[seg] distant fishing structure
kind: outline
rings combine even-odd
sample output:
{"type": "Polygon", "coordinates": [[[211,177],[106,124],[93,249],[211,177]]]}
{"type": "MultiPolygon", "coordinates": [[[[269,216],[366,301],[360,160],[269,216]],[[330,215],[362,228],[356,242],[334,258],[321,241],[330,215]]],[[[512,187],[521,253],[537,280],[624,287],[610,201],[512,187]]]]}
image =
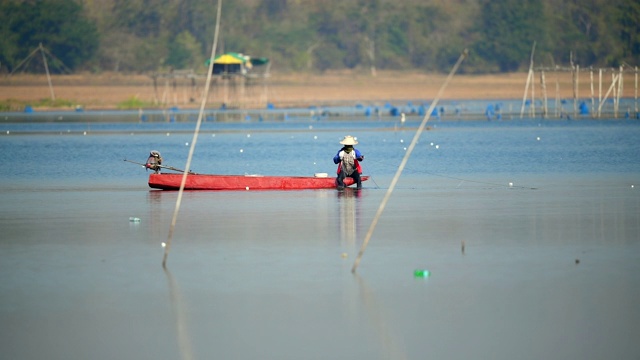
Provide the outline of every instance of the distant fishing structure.
{"type": "Polygon", "coordinates": [[[212,74],[198,74],[194,69],[170,69],[164,72],[156,72],[151,74],[154,90],[154,103],[158,105],[170,106],[187,105],[192,103],[204,94],[200,87],[206,81],[212,82],[212,91],[210,95],[220,100],[220,107],[224,109],[228,108],[265,107],[268,102],[268,80],[270,76],[271,61],[267,58],[261,57],[253,57],[241,53],[229,52],[215,57],[213,61],[213,67],[209,67],[211,59],[206,60],[206,64],[212,74]]]}
{"type": "Polygon", "coordinates": [[[63,62],[56,57],[48,50],[44,47],[42,43],[39,43],[38,47],[32,51],[29,55],[18,64],[9,75],[10,77],[15,73],[22,68],[26,68],[30,63],[30,61],[37,57],[39,52],[40,56],[41,55],[49,87],[51,100],[55,102],[55,94],[52,83],[47,56],[51,58],[56,67],[62,71],[68,73],[73,73],[69,68],[65,66],[63,62]]]}
{"type": "MultiPolygon", "coordinates": [[[[558,117],[568,117],[589,116],[600,119],[603,115],[603,109],[608,102],[612,103],[611,111],[604,116],[611,114],[614,118],[618,118],[620,113],[620,102],[624,95],[624,77],[625,73],[634,75],[634,98],[633,113],[635,118],[640,118],[640,114],[638,106],[638,67],[626,66],[622,65],[617,68],[596,68],[590,67],[581,69],[579,65],[573,63],[573,56],[571,56],[571,63],[569,67],[556,66],[552,67],[534,67],[533,60],[536,45],[535,41],[532,48],[530,64],[519,118],[524,118],[526,104],[529,105],[529,116],[533,118],[536,114],[535,75],[538,71],[541,90],[541,117],[546,118],[551,116],[558,117]],[[572,86],[572,108],[568,111],[563,110],[563,104],[567,102],[560,98],[560,74],[570,74],[572,86]],[[548,72],[555,74],[555,91],[554,112],[550,115],[546,76],[548,72]],[[590,104],[580,98],[580,74],[589,73],[590,95],[590,104]],[[611,73],[611,82],[603,96],[603,86],[607,86],[602,75],[611,73]],[[598,91],[596,98],[594,75],[596,71],[598,75],[597,85],[598,91]],[[527,96],[530,90],[530,98],[527,96]]],[[[631,117],[631,108],[626,108],[625,117],[631,117]]]]}

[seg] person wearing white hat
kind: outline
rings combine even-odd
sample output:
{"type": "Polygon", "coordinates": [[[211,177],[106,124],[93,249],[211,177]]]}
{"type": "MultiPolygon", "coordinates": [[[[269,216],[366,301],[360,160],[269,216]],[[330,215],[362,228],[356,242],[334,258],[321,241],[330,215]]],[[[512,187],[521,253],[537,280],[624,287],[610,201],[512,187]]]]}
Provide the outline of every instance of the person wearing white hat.
{"type": "Polygon", "coordinates": [[[357,185],[357,189],[360,190],[362,186],[360,175],[362,172],[359,162],[364,160],[364,156],[359,151],[352,146],[358,144],[357,140],[352,136],[348,135],[339,143],[344,145],[333,158],[334,163],[338,164],[337,175],[337,186],[338,190],[344,189],[344,181],[345,177],[351,177],[357,185]]]}

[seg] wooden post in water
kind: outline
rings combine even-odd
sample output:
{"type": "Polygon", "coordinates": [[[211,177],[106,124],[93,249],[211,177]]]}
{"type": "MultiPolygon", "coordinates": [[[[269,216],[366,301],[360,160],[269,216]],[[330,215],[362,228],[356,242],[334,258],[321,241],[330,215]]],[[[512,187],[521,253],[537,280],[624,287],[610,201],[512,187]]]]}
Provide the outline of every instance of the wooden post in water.
{"type": "Polygon", "coordinates": [[[573,95],[574,99],[573,103],[574,117],[577,117],[577,111],[578,91],[579,65],[576,65],[573,72],[573,95]]]}
{"type": "MultiPolygon", "coordinates": [[[[532,48],[530,60],[530,65],[524,93],[520,116],[521,120],[523,117],[525,104],[527,96],[528,89],[530,84],[534,82],[533,60],[536,44],[535,40],[534,42],[532,48]]],[[[534,106],[533,101],[531,104],[532,108],[534,106]]],[[[532,93],[533,91],[533,86],[532,88],[532,93]]]]}
{"type": "Polygon", "coordinates": [[[594,110],[595,108],[594,88],[594,83],[593,68],[590,68],[590,78],[591,98],[591,117],[594,118],[595,116],[594,110]]]}
{"type": "Polygon", "coordinates": [[[535,73],[533,69],[532,68],[532,72],[531,91],[530,114],[531,118],[535,118],[535,73]]]}
{"type": "Polygon", "coordinates": [[[601,110],[608,97],[612,91],[614,91],[616,83],[617,80],[618,82],[619,75],[617,75],[614,73],[612,73],[612,78],[613,76],[611,87],[610,85],[609,89],[602,99],[602,100],[599,105],[598,109],[598,113],[601,114],[601,110]]]}
{"type": "Polygon", "coordinates": [[[603,71],[601,67],[599,70],[599,92],[598,111],[597,115],[599,119],[601,117],[601,113],[602,93],[602,75],[603,71]]]}
{"type": "Polygon", "coordinates": [[[612,69],[612,88],[613,92],[612,96],[614,111],[614,118],[617,118],[618,109],[617,106],[618,88],[616,85],[616,79],[619,81],[619,73],[617,77],[617,79],[615,73],[615,69],[612,69]]]}
{"type": "Polygon", "coordinates": [[[547,118],[548,114],[547,93],[546,87],[545,74],[544,70],[541,70],[540,81],[541,79],[541,86],[543,94],[543,105],[542,114],[543,118],[547,118]]]}
{"type": "Polygon", "coordinates": [[[635,70],[635,78],[634,97],[634,107],[636,118],[638,115],[638,68],[636,65],[635,70]]]}
{"type": "Polygon", "coordinates": [[[561,116],[562,112],[560,110],[562,107],[559,91],[559,74],[560,73],[556,72],[556,84],[555,82],[556,88],[555,108],[555,115],[557,118],[561,116]]]}
{"type": "Polygon", "coordinates": [[[620,104],[620,100],[622,96],[624,89],[624,85],[623,77],[624,79],[623,72],[624,74],[623,66],[620,66],[619,71],[618,92],[617,91],[616,108],[617,106],[616,113],[616,118],[617,118],[619,110],[620,104]]]}
{"type": "Polygon", "coordinates": [[[47,61],[46,58],[44,49],[41,42],[40,42],[39,47],[43,60],[47,78],[51,96],[51,100],[55,102],[55,96],[53,88],[50,74],[47,61]]]}

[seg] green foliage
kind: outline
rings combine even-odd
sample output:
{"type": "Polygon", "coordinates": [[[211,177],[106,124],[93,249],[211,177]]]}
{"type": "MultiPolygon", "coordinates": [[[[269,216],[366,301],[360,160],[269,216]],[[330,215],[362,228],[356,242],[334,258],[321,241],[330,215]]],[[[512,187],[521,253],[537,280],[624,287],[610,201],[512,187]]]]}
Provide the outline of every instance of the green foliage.
{"type": "MultiPolygon", "coordinates": [[[[635,65],[640,62],[640,3],[636,0],[327,0],[310,1],[277,0],[239,0],[224,2],[217,52],[237,52],[271,59],[272,70],[321,71],[333,69],[367,69],[372,65],[379,69],[439,71],[447,72],[465,47],[471,49],[471,56],[462,66],[464,72],[520,71],[528,67],[532,43],[537,43],[535,59],[537,65],[567,65],[571,62],[583,66],[616,66],[625,63],[635,65]]],[[[10,71],[41,42],[68,67],[75,69],[89,68],[110,71],[149,72],[168,67],[200,69],[210,54],[215,25],[217,0],[5,0],[0,3],[0,66],[10,71]]],[[[33,64],[29,71],[41,71],[33,64]]]]}
{"type": "Polygon", "coordinates": [[[123,110],[131,110],[143,108],[148,108],[153,107],[155,106],[151,103],[140,100],[137,96],[132,96],[126,100],[121,102],[117,104],[117,108],[123,110]]]}
{"type": "MultiPolygon", "coordinates": [[[[60,66],[53,66],[50,70],[54,72],[63,68],[76,69],[93,57],[99,45],[99,36],[95,25],[83,17],[81,6],[73,0],[41,1],[13,1],[9,0],[0,4],[0,56],[0,62],[10,70],[18,66],[35,49],[41,44],[57,58],[60,66]]],[[[43,62],[33,62],[34,71],[42,71],[43,62]]]]}
{"type": "Polygon", "coordinates": [[[200,49],[200,45],[196,40],[194,36],[187,31],[183,31],[172,41],[169,44],[169,50],[166,64],[175,68],[180,69],[186,68],[199,69],[203,68],[204,60],[200,49]]]}
{"type": "Polygon", "coordinates": [[[60,99],[53,100],[49,98],[34,101],[28,101],[12,99],[6,99],[0,101],[0,111],[8,112],[9,111],[23,111],[27,105],[33,108],[71,108],[75,106],[75,104],[72,100],[60,99]]]}
{"type": "Polygon", "coordinates": [[[529,63],[530,56],[526,56],[530,51],[534,42],[544,48],[547,38],[547,25],[543,13],[543,5],[542,0],[485,0],[482,6],[479,28],[483,35],[484,42],[476,44],[475,49],[483,58],[493,58],[500,71],[507,72],[518,70],[529,63]]]}

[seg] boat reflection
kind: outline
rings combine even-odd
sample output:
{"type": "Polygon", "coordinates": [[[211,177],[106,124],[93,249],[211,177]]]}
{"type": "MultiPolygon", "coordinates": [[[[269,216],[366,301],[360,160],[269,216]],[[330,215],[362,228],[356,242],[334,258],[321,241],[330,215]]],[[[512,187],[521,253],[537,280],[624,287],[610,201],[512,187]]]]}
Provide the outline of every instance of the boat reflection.
{"type": "Polygon", "coordinates": [[[337,191],[336,194],[337,194],[340,220],[340,237],[342,245],[349,250],[355,249],[355,245],[358,237],[359,230],[361,230],[360,207],[362,195],[363,191],[355,190],[350,188],[346,188],[342,191],[337,191]]]}
{"type": "Polygon", "coordinates": [[[355,298],[358,299],[357,304],[364,309],[365,315],[370,321],[372,327],[378,339],[378,343],[380,347],[381,358],[402,360],[408,358],[405,349],[405,345],[401,338],[394,332],[388,320],[392,318],[381,302],[377,300],[374,291],[369,287],[364,279],[355,272],[354,276],[357,282],[358,294],[355,298]]]}

